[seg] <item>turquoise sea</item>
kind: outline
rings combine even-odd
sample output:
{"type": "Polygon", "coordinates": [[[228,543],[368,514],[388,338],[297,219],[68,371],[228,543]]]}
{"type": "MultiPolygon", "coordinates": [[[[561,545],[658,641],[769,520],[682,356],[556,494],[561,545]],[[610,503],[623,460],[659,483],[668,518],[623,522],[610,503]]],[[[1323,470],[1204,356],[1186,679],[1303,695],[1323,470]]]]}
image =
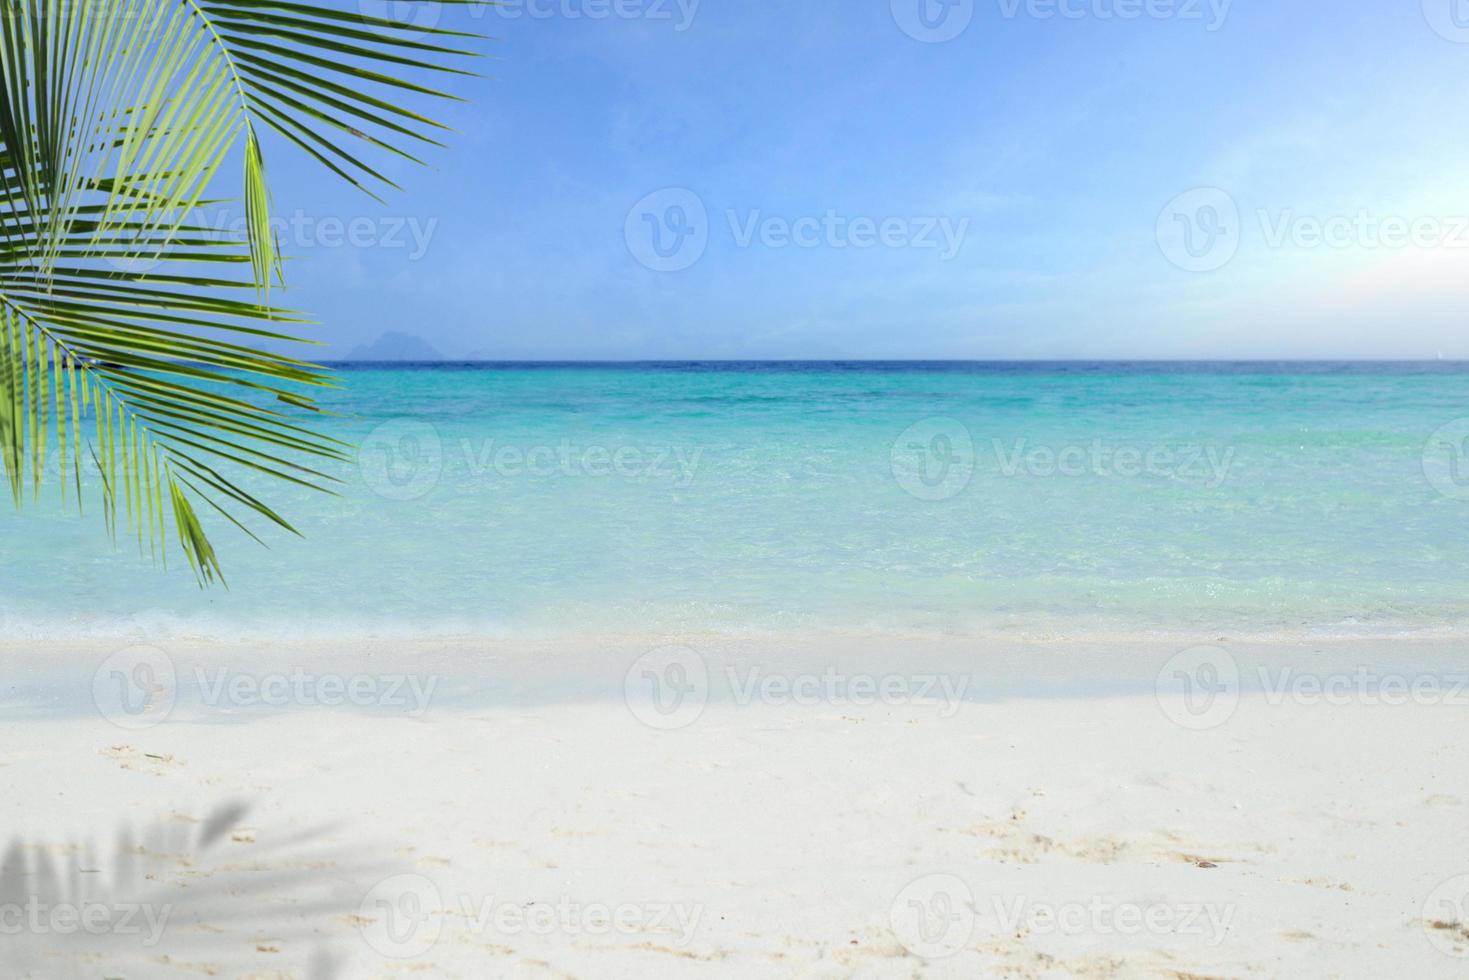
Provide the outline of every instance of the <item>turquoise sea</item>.
{"type": "Polygon", "coordinates": [[[48,505],[7,517],[0,574],[0,620],[13,633],[50,636],[115,631],[137,623],[196,634],[486,633],[839,630],[917,632],[1238,630],[1403,631],[1459,629],[1469,615],[1469,380],[1469,364],[681,363],[675,364],[341,366],[344,387],[325,396],[330,433],[359,448],[339,497],[270,490],[305,538],[267,531],[268,550],[223,527],[217,534],[231,588],[200,591],[179,560],[163,571],[126,542],[109,549],[95,512],[80,520],[48,505]]]}

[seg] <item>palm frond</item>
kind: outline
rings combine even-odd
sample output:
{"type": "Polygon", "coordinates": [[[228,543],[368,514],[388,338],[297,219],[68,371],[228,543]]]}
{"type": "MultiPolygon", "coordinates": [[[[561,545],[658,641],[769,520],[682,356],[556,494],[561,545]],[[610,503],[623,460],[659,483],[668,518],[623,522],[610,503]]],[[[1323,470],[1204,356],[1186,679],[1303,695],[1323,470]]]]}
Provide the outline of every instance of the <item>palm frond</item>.
{"type": "Polygon", "coordinates": [[[383,153],[416,160],[403,141],[429,144],[443,127],[402,104],[412,97],[452,97],[414,79],[424,72],[465,74],[444,61],[470,55],[460,31],[416,29],[342,10],[281,0],[96,0],[84,3],[0,0],[0,464],[18,508],[54,474],[64,500],[74,493],[81,506],[86,463],[98,470],[106,525],[136,531],[139,547],[167,560],[169,527],[202,585],[223,580],[220,560],[206,532],[199,505],[255,538],[253,519],[294,531],[288,520],[245,484],[250,473],[284,484],[330,490],[329,464],[347,461],[346,447],[300,422],[312,389],[332,384],[328,373],[307,361],[260,350],[261,342],[295,342],[302,317],[269,302],[270,281],[281,278],[281,252],[272,232],[262,132],[273,132],[369,194],[393,183],[369,160],[383,153]],[[222,178],[224,163],[241,143],[246,232],[226,235],[191,218],[222,178]]]}
{"type": "MultiPolygon", "coordinates": [[[[441,145],[433,136],[448,129],[406,104],[420,98],[456,99],[453,95],[414,79],[424,73],[472,75],[449,61],[479,56],[462,43],[476,39],[472,34],[436,27],[421,27],[322,5],[284,0],[183,0],[210,46],[199,59],[210,68],[201,75],[227,70],[232,84],[232,109],[246,136],[245,197],[249,211],[247,229],[257,280],[267,286],[272,272],[281,275],[275,245],[270,235],[259,129],[272,129],[333,173],[375,197],[380,189],[397,186],[373,158],[384,153],[421,163],[406,147],[414,144],[441,145]]],[[[447,0],[446,6],[482,7],[487,0],[447,0]]]]}

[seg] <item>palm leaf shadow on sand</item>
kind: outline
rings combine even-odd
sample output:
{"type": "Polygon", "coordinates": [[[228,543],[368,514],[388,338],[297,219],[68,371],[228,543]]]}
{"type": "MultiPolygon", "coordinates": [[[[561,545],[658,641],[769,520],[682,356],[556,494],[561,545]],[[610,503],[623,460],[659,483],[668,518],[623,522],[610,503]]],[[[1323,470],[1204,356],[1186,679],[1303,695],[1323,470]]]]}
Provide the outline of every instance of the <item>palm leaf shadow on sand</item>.
{"type": "Polygon", "coordinates": [[[202,820],[174,813],[138,827],[123,821],[109,844],[93,839],[57,844],[12,838],[0,863],[0,973],[9,976],[145,977],[158,975],[169,966],[231,976],[264,969],[324,980],[342,975],[345,944],[358,938],[353,917],[366,890],[390,870],[378,852],[327,843],[336,826],[324,825],[278,834],[247,828],[248,803],[232,799],[216,806],[202,820]]]}

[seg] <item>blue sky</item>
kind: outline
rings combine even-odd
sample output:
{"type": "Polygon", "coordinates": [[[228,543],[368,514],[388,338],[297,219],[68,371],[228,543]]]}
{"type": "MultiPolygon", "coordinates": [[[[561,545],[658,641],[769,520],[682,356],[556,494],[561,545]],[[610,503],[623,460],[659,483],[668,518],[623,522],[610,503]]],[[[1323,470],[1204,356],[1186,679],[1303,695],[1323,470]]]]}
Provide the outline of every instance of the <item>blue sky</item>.
{"type": "Polygon", "coordinates": [[[319,318],[324,357],[338,357],[390,330],[419,335],[447,356],[495,358],[808,358],[1469,357],[1469,195],[1465,79],[1469,74],[1469,3],[1456,20],[1455,0],[1345,0],[948,0],[523,0],[480,14],[394,0],[386,9],[491,34],[486,79],[453,79],[449,88],[472,101],[437,109],[460,132],[427,168],[391,167],[405,189],[378,206],[276,143],[269,158],[277,212],[309,229],[283,235],[294,259],[284,301],[319,318]],[[371,221],[356,244],[335,244],[330,222],[371,221]]]}

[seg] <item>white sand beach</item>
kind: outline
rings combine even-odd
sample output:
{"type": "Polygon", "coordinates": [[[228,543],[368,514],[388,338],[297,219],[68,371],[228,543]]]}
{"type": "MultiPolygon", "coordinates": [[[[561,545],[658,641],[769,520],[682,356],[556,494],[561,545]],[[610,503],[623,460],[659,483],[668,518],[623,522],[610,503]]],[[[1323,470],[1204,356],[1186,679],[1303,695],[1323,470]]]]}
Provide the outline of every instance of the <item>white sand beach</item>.
{"type": "MultiPolygon", "coordinates": [[[[1058,642],[996,652],[963,681],[961,700],[917,696],[920,670],[899,675],[802,673],[800,656],[769,672],[792,683],[759,682],[755,698],[713,693],[682,714],[647,715],[648,704],[583,691],[568,700],[530,696],[567,665],[528,650],[497,660],[499,672],[441,687],[484,694],[416,709],[302,703],[243,711],[249,685],[238,682],[233,706],[188,704],[184,683],[164,722],[124,728],[98,713],[57,711],[0,726],[5,826],[17,845],[6,856],[5,895],[36,897],[42,855],[60,883],[52,898],[120,907],[133,892],[109,861],[118,828],[161,820],[164,833],[125,840],[158,929],[79,931],[41,917],[4,937],[13,975],[150,977],[977,977],[1463,976],[1469,965],[1464,899],[1469,891],[1469,748],[1464,738],[1467,691],[1410,664],[1438,666],[1451,644],[1378,642],[1221,645],[1245,679],[1206,712],[1180,716],[1168,692],[987,694],[1018,687],[1010,665],[1048,653],[1083,677],[1106,677],[1127,647],[1058,642]],[[1334,682],[1313,664],[1336,663],[1338,679],[1375,657],[1375,681],[1334,682]],[[1249,680],[1266,664],[1288,683],[1257,692],[1249,680]],[[1418,678],[1417,689],[1399,698],[1392,677],[1418,678]]],[[[358,649],[357,667],[388,678],[403,652],[358,649]]],[[[706,663],[749,693],[748,675],[727,649],[706,663]]],[[[959,648],[937,643],[888,664],[947,663],[959,648]]],[[[36,652],[9,652],[7,678],[39,678],[36,652]]],[[[291,658],[259,654],[252,667],[264,679],[291,658]]],[[[1163,644],[1130,660],[1172,670],[1163,644]]],[[[317,652],[315,680],[352,661],[317,652]]],[[[184,677],[190,656],[170,656],[184,677]]],[[[71,652],[78,668],[101,661],[71,652]]]]}
{"type": "Polygon", "coordinates": [[[1463,184],[1469,0],[1327,4],[1176,0],[879,0],[867,3],[664,0],[5,0],[0,28],[0,475],[11,513],[0,544],[0,980],[1018,980],[1469,979],[1469,331],[1469,213],[1463,184]]]}

